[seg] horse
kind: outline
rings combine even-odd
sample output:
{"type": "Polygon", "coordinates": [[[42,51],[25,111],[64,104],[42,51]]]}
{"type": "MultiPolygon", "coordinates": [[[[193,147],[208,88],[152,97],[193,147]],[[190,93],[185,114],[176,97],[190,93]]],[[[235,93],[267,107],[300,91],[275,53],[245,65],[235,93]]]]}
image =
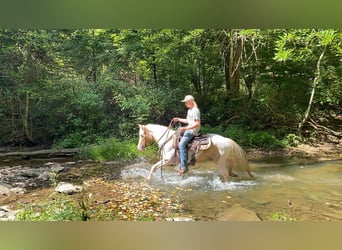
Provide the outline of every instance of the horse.
{"type": "MultiPolygon", "coordinates": [[[[219,172],[225,181],[227,181],[229,177],[236,176],[233,172],[233,167],[237,166],[246,171],[251,178],[255,178],[251,173],[246,153],[235,141],[217,134],[208,134],[211,141],[209,148],[205,150],[199,150],[196,156],[196,162],[201,162],[211,160],[216,164],[219,172]]],[[[176,151],[174,147],[173,138],[176,132],[169,127],[156,124],[139,125],[139,133],[138,150],[142,151],[147,147],[149,143],[153,141],[157,143],[161,157],[160,161],[151,166],[150,172],[147,178],[149,182],[152,178],[153,172],[159,167],[167,165],[175,164],[176,160],[176,151]]],[[[189,156],[191,153],[189,149],[189,156]]]]}

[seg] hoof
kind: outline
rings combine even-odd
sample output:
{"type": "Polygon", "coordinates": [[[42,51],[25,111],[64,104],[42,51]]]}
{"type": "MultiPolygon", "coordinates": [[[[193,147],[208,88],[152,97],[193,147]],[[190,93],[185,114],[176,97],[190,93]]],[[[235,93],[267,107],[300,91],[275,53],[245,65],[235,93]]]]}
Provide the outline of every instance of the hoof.
{"type": "Polygon", "coordinates": [[[234,173],[232,173],[228,176],[233,177],[238,177],[238,175],[234,173]]]}

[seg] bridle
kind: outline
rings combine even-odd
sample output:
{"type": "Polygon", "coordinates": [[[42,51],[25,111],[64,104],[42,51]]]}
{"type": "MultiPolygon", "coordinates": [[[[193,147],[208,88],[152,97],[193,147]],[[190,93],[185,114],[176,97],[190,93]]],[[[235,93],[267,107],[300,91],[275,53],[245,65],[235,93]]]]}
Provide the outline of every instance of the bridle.
{"type": "MultiPolygon", "coordinates": [[[[142,148],[146,148],[149,142],[153,140],[153,135],[150,130],[148,130],[146,126],[141,126],[141,128],[144,132],[144,134],[140,134],[140,136],[143,140],[142,142],[141,140],[140,146],[143,142],[144,143],[142,148]]],[[[170,137],[168,136],[170,131],[173,124],[173,120],[172,120],[169,125],[165,131],[158,140],[155,137],[155,141],[156,141],[158,145],[160,141],[165,135],[169,138],[159,147],[158,153],[159,152],[160,152],[165,145],[172,137],[170,137]]]]}
{"type": "Polygon", "coordinates": [[[142,141],[141,140],[140,145],[142,149],[146,148],[146,146],[147,146],[149,142],[153,140],[153,137],[151,133],[147,128],[146,126],[141,126],[141,130],[142,129],[144,133],[139,135],[141,136],[140,137],[142,141]]]}
{"type": "MultiPolygon", "coordinates": [[[[160,159],[160,163],[161,177],[164,183],[164,181],[162,167],[162,161],[161,163],[162,156],[162,152],[161,152],[163,148],[173,137],[174,136],[169,136],[169,133],[174,122],[172,119],[169,125],[165,131],[158,140],[154,140],[157,142],[158,146],[160,141],[164,136],[167,136],[167,138],[159,147],[158,152],[160,159]]],[[[153,140],[153,135],[151,131],[144,125],[140,125],[140,129],[144,132],[142,133],[140,133],[140,142],[139,146],[142,150],[146,147],[149,142],[153,140]]]]}

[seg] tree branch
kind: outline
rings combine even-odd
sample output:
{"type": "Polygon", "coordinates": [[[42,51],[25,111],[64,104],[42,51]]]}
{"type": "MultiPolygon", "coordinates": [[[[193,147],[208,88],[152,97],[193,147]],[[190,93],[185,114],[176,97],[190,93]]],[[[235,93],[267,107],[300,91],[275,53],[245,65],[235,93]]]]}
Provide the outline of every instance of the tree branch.
{"type": "Polygon", "coordinates": [[[298,133],[301,138],[302,136],[302,128],[303,126],[308,120],[310,113],[314,97],[317,84],[318,84],[320,77],[320,66],[321,60],[322,60],[326,50],[327,46],[326,44],[317,62],[317,70],[316,75],[314,79],[312,89],[310,98],[309,102],[308,107],[301,122],[299,123],[298,128],[298,133]]]}

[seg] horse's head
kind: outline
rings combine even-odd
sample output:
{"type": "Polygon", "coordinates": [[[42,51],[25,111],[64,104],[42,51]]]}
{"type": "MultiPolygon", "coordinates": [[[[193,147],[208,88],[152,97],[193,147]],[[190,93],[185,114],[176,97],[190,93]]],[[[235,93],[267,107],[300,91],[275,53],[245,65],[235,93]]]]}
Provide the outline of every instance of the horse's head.
{"type": "Polygon", "coordinates": [[[153,139],[151,134],[147,127],[144,125],[139,125],[139,135],[138,150],[143,151],[151,140],[153,139]]]}

